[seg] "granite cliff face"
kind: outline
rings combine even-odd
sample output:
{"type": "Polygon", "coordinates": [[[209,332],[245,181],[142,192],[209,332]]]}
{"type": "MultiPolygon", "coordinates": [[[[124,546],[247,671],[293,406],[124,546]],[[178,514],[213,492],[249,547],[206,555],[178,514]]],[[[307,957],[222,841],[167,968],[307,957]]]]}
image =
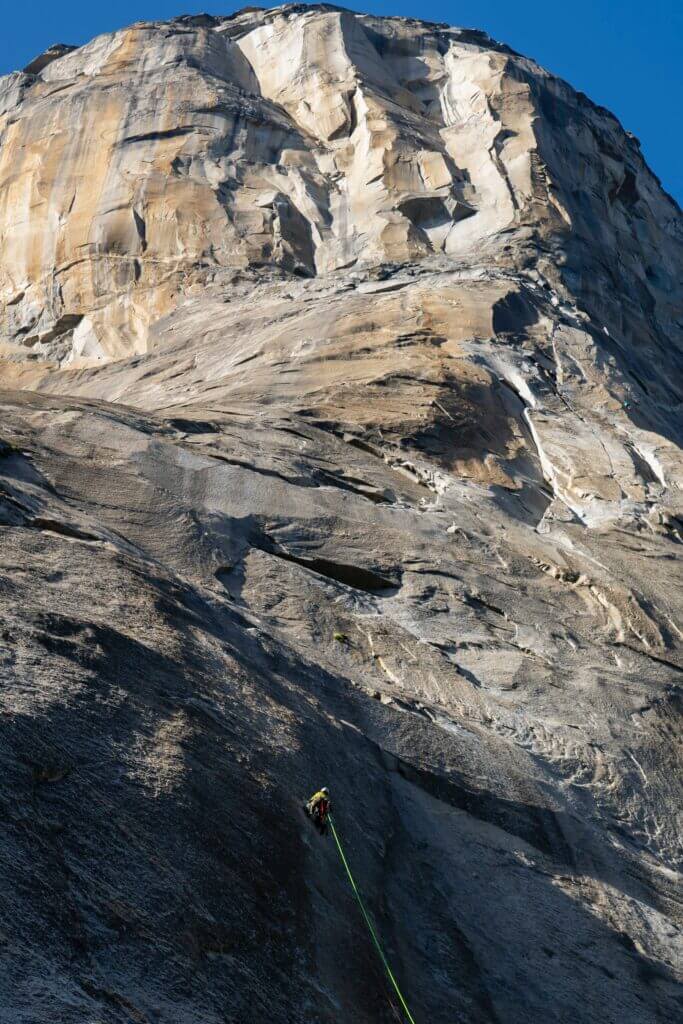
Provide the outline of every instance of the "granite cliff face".
{"type": "Polygon", "coordinates": [[[381,1022],[397,1018],[332,845],[314,834],[299,811],[302,798],[324,782],[332,787],[338,824],[416,1021],[474,1024],[661,1022],[682,1014],[681,547],[683,539],[681,213],[643,161],[638,144],[607,111],[483,33],[321,7],[294,6],[136,25],[78,48],[55,46],[0,84],[0,618],[3,900],[0,1022],[381,1022]]]}

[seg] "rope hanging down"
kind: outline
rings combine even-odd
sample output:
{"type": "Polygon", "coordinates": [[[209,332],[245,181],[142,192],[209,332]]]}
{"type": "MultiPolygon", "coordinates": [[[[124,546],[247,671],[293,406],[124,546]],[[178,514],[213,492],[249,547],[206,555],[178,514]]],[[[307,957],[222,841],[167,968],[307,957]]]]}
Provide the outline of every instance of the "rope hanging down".
{"type": "Polygon", "coordinates": [[[394,975],[384,953],[375,929],[363,901],[352,874],[333,821],[331,814],[328,819],[335,842],[341,859],[355,896],[359,905],[369,931],[386,973],[396,993],[409,1024],[415,1024],[415,1020],[410,1012],[394,975]]]}

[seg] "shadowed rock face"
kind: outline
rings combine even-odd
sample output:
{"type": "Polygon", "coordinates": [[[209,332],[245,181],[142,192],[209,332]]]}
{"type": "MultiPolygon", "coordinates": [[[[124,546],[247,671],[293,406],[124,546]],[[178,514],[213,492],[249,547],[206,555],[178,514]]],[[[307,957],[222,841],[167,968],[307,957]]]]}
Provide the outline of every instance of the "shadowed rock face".
{"type": "Polygon", "coordinates": [[[521,1024],[675,1021],[683,1011],[681,709],[682,678],[681,216],[616,120],[570,87],[481,33],[320,7],[292,6],[137,25],[76,49],[58,44],[0,84],[0,717],[3,809],[0,1022],[61,1022],[388,1022],[397,1018],[333,846],[308,827],[300,804],[318,785],[330,785],[338,828],[416,1021],[521,1024]]]}

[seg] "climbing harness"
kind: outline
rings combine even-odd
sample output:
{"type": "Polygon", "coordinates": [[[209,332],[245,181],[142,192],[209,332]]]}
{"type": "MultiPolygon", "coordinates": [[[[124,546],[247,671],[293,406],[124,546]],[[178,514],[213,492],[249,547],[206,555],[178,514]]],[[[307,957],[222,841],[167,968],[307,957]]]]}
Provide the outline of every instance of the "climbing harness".
{"type": "Polygon", "coordinates": [[[328,820],[340,857],[353,891],[376,949],[388,978],[399,1000],[406,1019],[411,1024],[416,1023],[408,1007],[382,948],[375,928],[365,906],[351,871],[331,815],[330,813],[328,820]]]}

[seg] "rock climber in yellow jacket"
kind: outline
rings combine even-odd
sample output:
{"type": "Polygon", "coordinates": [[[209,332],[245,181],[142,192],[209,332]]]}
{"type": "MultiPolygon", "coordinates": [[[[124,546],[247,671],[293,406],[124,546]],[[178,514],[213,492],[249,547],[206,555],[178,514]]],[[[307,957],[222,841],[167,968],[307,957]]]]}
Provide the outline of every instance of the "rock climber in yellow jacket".
{"type": "Polygon", "coordinates": [[[321,833],[324,834],[327,828],[327,821],[331,805],[328,787],[323,787],[312,796],[306,805],[307,812],[314,822],[321,833]]]}

